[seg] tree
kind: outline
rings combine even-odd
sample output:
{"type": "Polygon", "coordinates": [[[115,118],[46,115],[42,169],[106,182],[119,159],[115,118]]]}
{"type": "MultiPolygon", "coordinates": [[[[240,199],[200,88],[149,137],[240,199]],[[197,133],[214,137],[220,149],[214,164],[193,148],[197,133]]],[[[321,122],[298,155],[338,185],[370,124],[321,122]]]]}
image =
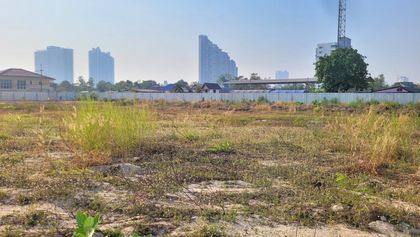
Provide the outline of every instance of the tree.
{"type": "Polygon", "coordinates": [[[60,83],[57,87],[57,91],[60,92],[71,92],[76,90],[75,86],[71,83],[67,81],[64,81],[60,83]]]}
{"type": "Polygon", "coordinates": [[[94,81],[92,77],[90,77],[87,83],[88,89],[90,91],[94,90],[95,86],[94,81]]]}
{"type": "Polygon", "coordinates": [[[394,83],[393,86],[400,86],[408,88],[415,88],[417,87],[415,83],[411,82],[396,82],[398,83],[394,83]]]}
{"type": "Polygon", "coordinates": [[[222,85],[227,82],[233,80],[235,80],[235,78],[231,77],[233,76],[229,74],[225,74],[223,75],[222,75],[218,78],[217,83],[221,85],[222,85]]]}
{"type": "Polygon", "coordinates": [[[51,81],[50,86],[53,90],[53,91],[57,91],[58,85],[57,83],[53,82],[52,83],[51,81]]]}
{"type": "MultiPolygon", "coordinates": [[[[267,85],[262,84],[258,85],[252,84],[254,85],[248,84],[249,85],[244,84],[242,85],[231,85],[231,88],[237,90],[267,90],[267,85]]],[[[241,81],[248,80],[252,81],[261,80],[261,77],[256,73],[252,73],[249,79],[242,76],[237,77],[236,80],[241,81]]]]}
{"type": "Polygon", "coordinates": [[[80,92],[81,91],[91,91],[91,88],[89,83],[85,81],[84,77],[83,76],[79,76],[78,79],[77,85],[76,86],[76,90],[80,92]]]}
{"type": "Polygon", "coordinates": [[[180,87],[187,87],[188,89],[188,83],[182,79],[177,82],[175,84],[180,87]]]}
{"type": "Polygon", "coordinates": [[[253,73],[250,75],[250,79],[248,80],[261,80],[261,78],[257,73],[253,73]]]}
{"type": "Polygon", "coordinates": [[[103,81],[104,80],[102,80],[98,82],[96,86],[97,91],[101,92],[112,91],[114,89],[114,85],[112,83],[103,81]]]}
{"type": "Polygon", "coordinates": [[[150,89],[154,87],[159,85],[156,81],[152,80],[145,80],[147,81],[138,82],[138,81],[134,83],[134,87],[138,89],[150,89]]]}
{"type": "Polygon", "coordinates": [[[383,89],[387,87],[389,87],[388,86],[385,81],[385,76],[382,74],[381,73],[378,77],[372,78],[369,82],[369,88],[370,88],[375,91],[378,90],[383,89]]]}
{"type": "Polygon", "coordinates": [[[328,92],[345,92],[351,89],[358,91],[360,91],[368,88],[368,82],[367,78],[368,74],[367,67],[368,65],[365,61],[366,57],[358,53],[358,51],[351,48],[345,49],[337,49],[332,52],[330,56],[322,57],[319,60],[316,64],[316,75],[319,83],[322,83],[322,87],[328,92]]]}
{"type": "Polygon", "coordinates": [[[121,81],[115,84],[114,88],[116,88],[114,89],[121,92],[122,91],[127,91],[131,90],[134,86],[134,83],[132,81],[126,80],[128,81],[121,81]]]}
{"type": "Polygon", "coordinates": [[[194,83],[191,83],[190,87],[193,92],[195,93],[199,93],[201,90],[202,86],[201,84],[197,82],[192,82],[194,83]]]}

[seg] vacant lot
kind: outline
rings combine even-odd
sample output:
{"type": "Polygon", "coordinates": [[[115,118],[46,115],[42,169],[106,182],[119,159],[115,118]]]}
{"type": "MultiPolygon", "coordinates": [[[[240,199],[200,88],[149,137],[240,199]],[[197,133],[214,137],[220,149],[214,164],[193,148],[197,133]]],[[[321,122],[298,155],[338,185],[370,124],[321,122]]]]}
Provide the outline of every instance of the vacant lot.
{"type": "Polygon", "coordinates": [[[159,236],[367,236],[394,232],[402,236],[419,233],[420,224],[420,105],[366,104],[339,105],[325,102],[314,105],[253,103],[232,104],[221,102],[181,103],[120,101],[115,102],[39,103],[0,103],[0,236],[71,236],[75,225],[74,214],[80,210],[93,215],[100,212],[101,220],[98,232],[106,236],[129,236],[133,234],[159,236]]]}

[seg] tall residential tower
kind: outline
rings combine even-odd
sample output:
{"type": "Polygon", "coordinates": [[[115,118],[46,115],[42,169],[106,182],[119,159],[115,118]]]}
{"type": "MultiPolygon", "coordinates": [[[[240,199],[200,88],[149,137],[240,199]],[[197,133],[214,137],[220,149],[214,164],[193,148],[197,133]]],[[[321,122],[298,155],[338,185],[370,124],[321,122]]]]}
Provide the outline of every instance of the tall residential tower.
{"type": "Polygon", "coordinates": [[[96,85],[99,81],[103,81],[113,83],[115,82],[114,61],[114,59],[108,51],[108,53],[102,52],[100,48],[98,47],[89,51],[89,77],[90,79],[91,77],[96,85]]]}
{"type": "Polygon", "coordinates": [[[215,44],[210,41],[208,37],[204,35],[200,35],[199,38],[199,84],[210,83],[217,83],[220,76],[225,75],[229,75],[234,78],[238,76],[238,69],[235,61],[230,58],[228,54],[221,49],[215,44]]]}
{"type": "Polygon", "coordinates": [[[55,83],[60,83],[66,81],[72,83],[74,79],[73,64],[73,50],[54,46],[48,46],[46,50],[42,50],[34,52],[35,60],[35,72],[46,76],[51,77],[56,79],[55,83]]]}

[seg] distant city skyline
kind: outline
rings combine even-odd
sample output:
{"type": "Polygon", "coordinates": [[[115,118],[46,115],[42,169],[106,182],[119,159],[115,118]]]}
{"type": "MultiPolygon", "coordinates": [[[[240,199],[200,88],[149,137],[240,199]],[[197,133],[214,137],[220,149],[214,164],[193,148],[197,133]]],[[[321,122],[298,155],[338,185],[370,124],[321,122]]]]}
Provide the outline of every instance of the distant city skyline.
{"type": "MultiPolygon", "coordinates": [[[[74,77],[83,76],[88,79],[89,72],[87,52],[98,45],[109,50],[118,61],[115,77],[117,81],[124,80],[150,80],[174,82],[181,79],[191,82],[198,81],[198,50],[196,40],[198,35],[207,34],[233,56],[240,70],[239,74],[247,77],[255,71],[263,78],[270,78],[279,65],[288,69],[292,77],[312,77],[314,73],[314,49],[319,42],[335,42],[337,32],[337,0],[265,0],[216,0],[208,1],[186,0],[122,0],[117,2],[98,0],[83,1],[79,0],[68,1],[44,0],[0,0],[0,8],[5,9],[0,16],[0,26],[8,31],[1,39],[0,69],[21,67],[33,71],[33,51],[52,45],[74,49],[74,77]]],[[[397,82],[402,75],[420,84],[420,33],[417,29],[420,21],[420,0],[347,0],[347,34],[353,41],[353,47],[366,57],[369,64],[369,71],[373,77],[383,73],[388,83],[397,82]]]]}
{"type": "Polygon", "coordinates": [[[89,56],[89,79],[92,79],[96,85],[99,81],[111,82],[109,83],[115,83],[115,65],[114,58],[112,57],[110,52],[102,52],[100,48],[96,46],[96,48],[91,49],[88,54],[89,56]]]}

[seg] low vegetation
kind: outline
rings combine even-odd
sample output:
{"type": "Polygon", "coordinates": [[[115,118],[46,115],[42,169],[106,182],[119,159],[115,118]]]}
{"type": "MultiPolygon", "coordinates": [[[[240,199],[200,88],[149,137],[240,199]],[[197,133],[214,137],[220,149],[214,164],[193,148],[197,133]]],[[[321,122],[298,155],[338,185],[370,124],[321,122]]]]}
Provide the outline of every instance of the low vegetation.
{"type": "Polygon", "coordinates": [[[92,101],[83,101],[78,104],[73,106],[73,112],[68,116],[63,119],[63,124],[64,128],[63,135],[65,141],[69,142],[71,146],[84,152],[95,152],[101,156],[124,157],[134,153],[139,144],[149,135],[154,128],[153,116],[149,111],[147,106],[140,107],[136,106],[121,106],[111,102],[99,103],[92,101]]]}
{"type": "Polygon", "coordinates": [[[382,221],[394,226],[396,231],[414,233],[420,226],[420,104],[400,105],[373,102],[367,104],[359,102],[347,105],[334,101],[321,101],[310,105],[295,103],[271,103],[259,98],[258,102],[209,102],[185,103],[122,101],[84,101],[72,103],[16,103],[0,104],[0,236],[88,236],[94,232],[107,236],[267,236],[280,231],[290,236],[299,236],[300,232],[313,236],[322,229],[342,225],[351,233],[371,231],[368,223],[382,221]]]}

